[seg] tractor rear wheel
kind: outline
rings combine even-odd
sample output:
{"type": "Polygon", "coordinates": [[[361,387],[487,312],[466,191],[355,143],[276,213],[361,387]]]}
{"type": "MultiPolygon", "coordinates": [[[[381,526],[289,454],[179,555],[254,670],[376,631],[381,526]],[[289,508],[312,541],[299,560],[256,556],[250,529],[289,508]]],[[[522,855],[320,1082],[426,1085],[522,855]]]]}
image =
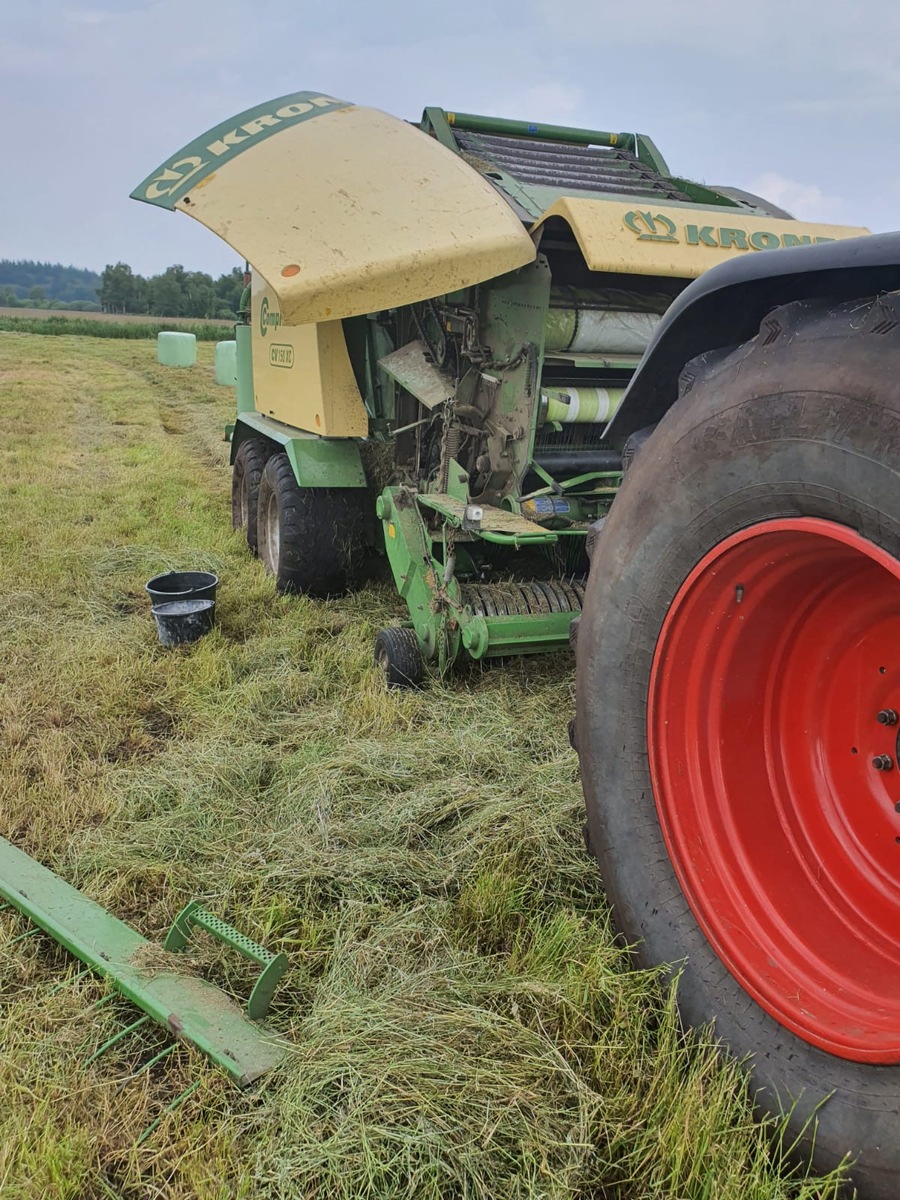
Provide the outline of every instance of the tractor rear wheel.
{"type": "Polygon", "coordinates": [[[789,1112],[788,1132],[822,1169],[853,1155],[852,1180],[865,1200],[894,1200],[900,1164],[900,737],[900,296],[841,305],[797,302],[770,313],[752,343],[697,359],[683,371],[681,396],[637,455],[596,544],[579,632],[576,730],[591,846],[599,861],[617,924],[644,964],[684,964],[677,991],[687,1024],[713,1022],[737,1059],[748,1058],[756,1102],[765,1113],[789,1112]]]}
{"type": "Polygon", "coordinates": [[[259,555],[267,570],[274,575],[278,589],[283,592],[296,592],[319,598],[341,595],[363,580],[367,564],[366,530],[370,519],[365,507],[369,496],[367,489],[305,488],[298,485],[289,458],[284,452],[273,455],[267,462],[260,481],[257,520],[259,555]]]}
{"type": "Polygon", "coordinates": [[[260,481],[265,465],[272,453],[271,444],[263,438],[248,438],[241,443],[235,456],[232,475],[232,529],[244,529],[248,547],[254,555],[258,553],[257,522],[258,498],[260,481]]]}

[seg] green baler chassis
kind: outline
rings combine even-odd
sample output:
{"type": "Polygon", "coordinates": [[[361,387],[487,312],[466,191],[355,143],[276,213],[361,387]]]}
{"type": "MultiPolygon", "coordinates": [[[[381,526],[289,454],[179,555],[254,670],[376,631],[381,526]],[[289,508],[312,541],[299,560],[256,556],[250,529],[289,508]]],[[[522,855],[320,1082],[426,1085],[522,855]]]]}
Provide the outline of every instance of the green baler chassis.
{"type": "Polygon", "coordinates": [[[459,582],[451,565],[458,539],[480,539],[494,545],[518,549],[554,546],[562,536],[583,537],[583,533],[545,529],[510,511],[466,503],[462,497],[443,494],[418,493],[403,487],[389,487],[380,495],[376,510],[383,527],[385,547],[398,592],[406,602],[423,657],[445,671],[463,651],[473,659],[553,650],[568,643],[571,622],[581,609],[583,586],[579,580],[515,581],[479,585],[459,582]],[[436,518],[435,531],[429,529],[428,516],[436,518]],[[473,522],[470,515],[475,508],[481,517],[473,522]],[[435,553],[436,539],[441,544],[441,555],[435,553]]]}

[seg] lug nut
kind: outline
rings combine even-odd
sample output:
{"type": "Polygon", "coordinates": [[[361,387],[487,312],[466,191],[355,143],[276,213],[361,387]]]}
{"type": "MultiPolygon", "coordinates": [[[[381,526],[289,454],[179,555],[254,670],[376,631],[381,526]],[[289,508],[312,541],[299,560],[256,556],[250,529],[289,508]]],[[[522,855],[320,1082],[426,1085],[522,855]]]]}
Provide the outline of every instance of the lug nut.
{"type": "Polygon", "coordinates": [[[892,769],[893,765],[893,759],[888,755],[878,755],[872,760],[872,764],[875,769],[881,771],[888,771],[892,769]]]}
{"type": "Polygon", "coordinates": [[[896,710],[890,709],[885,709],[878,712],[877,717],[877,721],[881,724],[887,726],[892,726],[898,722],[898,714],[896,710]]]}

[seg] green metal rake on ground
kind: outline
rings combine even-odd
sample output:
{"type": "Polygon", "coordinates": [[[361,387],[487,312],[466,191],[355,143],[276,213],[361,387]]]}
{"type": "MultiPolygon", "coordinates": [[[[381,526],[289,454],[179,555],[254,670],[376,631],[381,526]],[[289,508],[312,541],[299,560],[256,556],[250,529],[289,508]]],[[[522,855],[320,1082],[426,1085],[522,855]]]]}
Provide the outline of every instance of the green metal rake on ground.
{"type": "MultiPolygon", "coordinates": [[[[88,1058],[89,1063],[152,1021],[168,1032],[175,1040],[144,1064],[140,1071],[147,1070],[175,1049],[178,1042],[191,1044],[221,1068],[241,1087],[247,1086],[281,1062],[287,1045],[275,1034],[259,1024],[268,1011],[276,988],[288,965],[287,955],[272,953],[203,908],[199,901],[190,902],[177,916],[161,948],[176,955],[185,948],[196,926],[258,964],[262,969],[249,997],[246,1015],[231,997],[157,952],[160,948],[4,839],[0,837],[0,908],[13,908],[36,926],[13,938],[7,946],[44,931],[86,965],[74,979],[93,971],[108,979],[116,991],[141,1009],[144,1014],[115,1033],[88,1058]]],[[[199,1084],[194,1083],[176,1098],[138,1140],[146,1139],[166,1113],[175,1110],[199,1084]]]]}

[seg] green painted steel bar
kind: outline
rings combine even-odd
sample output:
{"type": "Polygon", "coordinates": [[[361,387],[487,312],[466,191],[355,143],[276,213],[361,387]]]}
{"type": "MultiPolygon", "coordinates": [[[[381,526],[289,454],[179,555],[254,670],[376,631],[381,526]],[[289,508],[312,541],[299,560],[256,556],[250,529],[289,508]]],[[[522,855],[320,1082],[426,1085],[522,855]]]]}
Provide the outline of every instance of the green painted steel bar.
{"type": "Polygon", "coordinates": [[[251,993],[247,1006],[250,1019],[259,1020],[267,1013],[276,988],[289,964],[286,954],[274,954],[204,908],[200,901],[192,901],[177,916],[164,942],[164,949],[171,951],[182,951],[191,935],[191,926],[197,926],[250,960],[257,962],[263,969],[251,993]]]}
{"type": "Polygon", "coordinates": [[[0,837],[0,896],[99,974],[108,978],[115,988],[172,1035],[198,1048],[242,1086],[275,1067],[284,1057],[284,1046],[276,1037],[249,1022],[235,1003],[217,988],[195,976],[164,968],[154,958],[148,940],[4,839],[0,837]],[[148,966],[140,966],[142,954],[148,958],[148,966]]]}
{"type": "Polygon", "coordinates": [[[634,134],[582,129],[558,125],[488,117],[475,114],[447,112],[446,118],[451,128],[480,133],[530,137],[581,145],[597,145],[631,149],[634,145],[634,134]]]}
{"type": "MultiPolygon", "coordinates": [[[[521,545],[554,544],[557,539],[555,531],[549,530],[520,531],[477,528],[469,531],[481,539],[498,544],[517,547],[521,545]]],[[[418,503],[433,510],[442,516],[447,524],[458,528],[462,527],[462,517],[460,511],[455,510],[438,496],[427,494],[420,494],[417,498],[418,503]]]]}
{"type": "Polygon", "coordinates": [[[493,544],[512,546],[518,548],[523,546],[544,545],[553,545],[558,539],[556,530],[548,530],[543,534],[517,533],[510,533],[482,529],[473,531],[480,539],[493,544]]]}
{"type": "Polygon", "coordinates": [[[236,410],[238,414],[253,412],[255,407],[255,399],[252,368],[252,333],[249,325],[237,324],[235,330],[237,372],[236,395],[236,410]]]}
{"type": "Polygon", "coordinates": [[[462,642],[473,658],[495,657],[511,653],[534,653],[543,650],[551,650],[568,643],[571,622],[578,615],[576,611],[567,611],[562,613],[530,614],[502,617],[477,617],[461,615],[459,619],[462,635],[462,642]]]}

